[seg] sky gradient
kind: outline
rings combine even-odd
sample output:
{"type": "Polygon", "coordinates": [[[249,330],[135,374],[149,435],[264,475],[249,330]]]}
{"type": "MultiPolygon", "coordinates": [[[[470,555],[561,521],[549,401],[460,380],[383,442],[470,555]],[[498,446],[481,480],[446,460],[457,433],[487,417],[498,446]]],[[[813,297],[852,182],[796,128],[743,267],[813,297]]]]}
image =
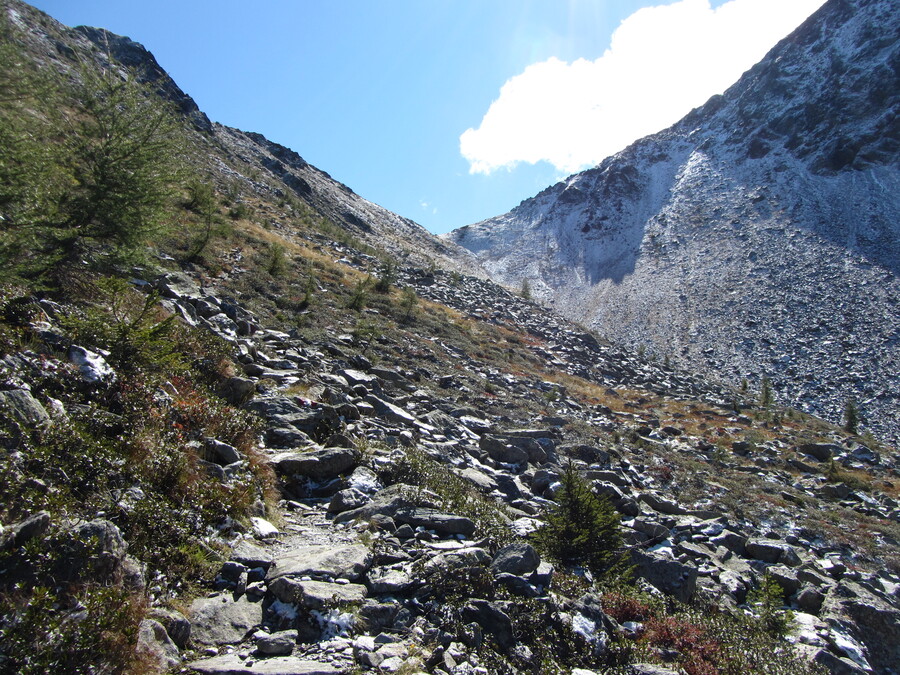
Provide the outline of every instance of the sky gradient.
{"type": "Polygon", "coordinates": [[[290,148],[362,196],[439,233],[503,213],[568,174],[595,164],[641,135],[658,131],[729,85],[824,0],[655,0],[263,0],[252,4],[237,0],[36,0],[32,3],[66,25],[94,25],[140,41],[213,121],[259,133],[290,148]]]}

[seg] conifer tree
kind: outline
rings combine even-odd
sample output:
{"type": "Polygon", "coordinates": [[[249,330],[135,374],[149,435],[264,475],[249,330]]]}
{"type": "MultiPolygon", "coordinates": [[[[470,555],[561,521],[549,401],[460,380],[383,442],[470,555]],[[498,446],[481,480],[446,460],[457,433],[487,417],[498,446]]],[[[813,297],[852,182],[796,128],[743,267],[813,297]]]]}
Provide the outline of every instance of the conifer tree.
{"type": "Polygon", "coordinates": [[[844,430],[849,433],[854,434],[858,433],[859,417],[859,413],[857,405],[852,399],[848,399],[845,405],[844,412],[844,430]]]}
{"type": "Polygon", "coordinates": [[[607,498],[595,495],[587,482],[570,461],[560,479],[561,485],[555,497],[556,505],[546,516],[546,524],[534,533],[535,543],[549,556],[563,563],[588,568],[597,578],[605,575],[616,565],[622,541],[619,529],[619,516],[607,498]]]}

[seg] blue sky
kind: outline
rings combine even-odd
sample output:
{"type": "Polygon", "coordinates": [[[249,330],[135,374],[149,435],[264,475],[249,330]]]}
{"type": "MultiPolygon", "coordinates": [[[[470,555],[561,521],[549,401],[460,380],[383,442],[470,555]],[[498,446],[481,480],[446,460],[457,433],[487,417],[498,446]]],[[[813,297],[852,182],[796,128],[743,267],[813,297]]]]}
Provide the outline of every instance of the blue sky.
{"type": "Polygon", "coordinates": [[[142,43],[212,120],[264,135],[292,149],[364,197],[440,233],[505,212],[567,174],[597,163],[639,136],[661,129],[727,86],[821,4],[823,0],[345,0],[214,0],[36,0],[33,4],[66,25],[98,25],[142,43]]]}

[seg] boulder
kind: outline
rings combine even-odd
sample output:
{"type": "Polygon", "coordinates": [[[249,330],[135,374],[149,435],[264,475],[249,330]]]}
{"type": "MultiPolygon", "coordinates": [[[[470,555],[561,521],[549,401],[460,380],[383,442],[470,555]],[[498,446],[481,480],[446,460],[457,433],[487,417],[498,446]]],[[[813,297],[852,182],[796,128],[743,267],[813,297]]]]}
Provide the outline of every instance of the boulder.
{"type": "Polygon", "coordinates": [[[116,380],[116,375],[114,370],[105,360],[102,355],[77,345],[70,345],[68,352],[68,358],[78,369],[82,379],[89,383],[112,382],[116,380]]]}
{"type": "Polygon", "coordinates": [[[367,588],[360,584],[341,584],[318,581],[299,581],[290,577],[280,577],[271,581],[268,587],[271,593],[279,600],[286,603],[299,605],[308,609],[316,610],[348,603],[359,604],[367,597],[367,588]]]}
{"type": "Polygon", "coordinates": [[[241,642],[250,632],[262,623],[263,606],[261,602],[253,602],[245,595],[233,600],[230,593],[207,598],[199,598],[192,603],[190,611],[191,629],[191,639],[194,644],[217,646],[241,642]]]}
{"type": "Polygon", "coordinates": [[[664,498],[649,492],[639,494],[638,498],[659,513],[670,515],[681,515],[686,513],[686,510],[675,502],[664,498]]]}
{"type": "Polygon", "coordinates": [[[121,577],[124,573],[127,548],[127,544],[116,525],[104,519],[96,519],[71,528],[63,534],[64,539],[60,544],[64,551],[65,568],[58,571],[59,580],[63,579],[73,581],[83,579],[111,581],[121,577]]]}
{"type": "Polygon", "coordinates": [[[38,400],[34,398],[29,391],[22,389],[15,389],[7,391],[0,391],[0,409],[4,409],[17,421],[27,427],[36,426],[46,426],[52,421],[48,412],[38,400]]]}
{"type": "Polygon", "coordinates": [[[875,672],[888,672],[900,662],[900,611],[896,606],[860,584],[844,580],[833,587],[827,595],[819,616],[827,623],[835,627],[849,627],[851,634],[856,641],[865,645],[869,661],[875,672]]]}
{"type": "Polygon", "coordinates": [[[644,579],[660,591],[683,602],[689,602],[695,592],[698,574],[696,568],[655,554],[635,549],[631,551],[632,563],[635,567],[635,576],[644,579]]]}
{"type": "Polygon", "coordinates": [[[241,563],[250,569],[261,568],[268,570],[274,561],[273,555],[267,550],[251,541],[246,540],[242,540],[233,548],[230,556],[231,560],[241,563]]]}
{"type": "Polygon", "coordinates": [[[292,656],[274,657],[254,661],[249,665],[236,654],[227,654],[189,663],[188,667],[191,671],[205,675],[341,675],[345,670],[329,664],[316,661],[311,661],[292,656]]]}
{"type": "Polygon", "coordinates": [[[291,654],[297,642],[298,636],[298,630],[283,630],[271,634],[259,636],[255,641],[255,645],[258,652],[267,656],[283,656],[291,654]]]}
{"type": "Polygon", "coordinates": [[[147,613],[148,618],[152,619],[160,623],[164,628],[167,634],[174,644],[180,649],[185,649],[188,645],[190,639],[191,629],[191,624],[185,616],[178,611],[161,608],[153,608],[147,613]]]}
{"type": "Polygon", "coordinates": [[[179,651],[162,624],[152,619],[146,618],[139,623],[136,651],[156,665],[160,671],[167,671],[180,665],[179,651]]]}
{"type": "Polygon", "coordinates": [[[204,442],[204,448],[206,455],[206,459],[223,466],[239,461],[244,457],[235,447],[212,438],[207,438],[204,442]]]}
{"type": "Polygon", "coordinates": [[[808,455],[821,462],[827,461],[834,456],[843,452],[843,448],[838,445],[826,443],[808,443],[797,446],[797,452],[808,455]]]}
{"type": "Polygon", "coordinates": [[[793,546],[781,541],[765,539],[751,539],[747,541],[745,548],[746,555],[754,559],[771,564],[775,564],[779,563],[791,567],[798,567],[802,562],[793,546]]]}
{"type": "Polygon", "coordinates": [[[0,535],[0,551],[20,547],[32,539],[41,536],[49,529],[51,521],[51,517],[49,513],[45,511],[41,511],[30,516],[24,520],[9,527],[0,535]]]}
{"type": "Polygon", "coordinates": [[[413,527],[422,527],[428,530],[433,530],[444,535],[454,535],[458,534],[468,537],[474,534],[476,528],[473,520],[457,515],[443,513],[434,509],[425,507],[407,507],[396,510],[392,516],[397,523],[407,524],[413,527]]]}
{"type": "Polygon", "coordinates": [[[665,667],[652,664],[642,663],[638,663],[628,666],[627,675],[679,675],[680,671],[673,670],[665,667]]]}
{"type": "Polygon", "coordinates": [[[309,445],[314,441],[308,434],[293,427],[287,426],[270,426],[265,431],[264,441],[267,446],[276,449],[286,449],[300,447],[309,445]]]}
{"type": "Polygon", "coordinates": [[[359,452],[353,449],[332,447],[334,448],[321,448],[305,452],[287,452],[278,454],[271,459],[271,463],[277,474],[281,476],[303,476],[318,480],[325,480],[336,477],[354,468],[359,460],[359,452]]]}
{"type": "Polygon", "coordinates": [[[479,447],[489,455],[492,459],[505,464],[520,464],[528,462],[529,456],[528,452],[524,449],[493,436],[485,435],[479,441],[479,447]]]}
{"type": "Polygon", "coordinates": [[[385,420],[391,423],[398,424],[402,426],[412,427],[417,426],[417,420],[413,415],[394,404],[370,394],[366,396],[364,400],[373,407],[375,416],[385,420]]]}
{"type": "Polygon", "coordinates": [[[494,574],[506,573],[520,576],[530,574],[539,568],[540,562],[540,557],[534,547],[525,542],[515,542],[500,549],[491,563],[491,569],[494,574]]]}
{"type": "Polygon", "coordinates": [[[367,586],[373,594],[393,594],[402,593],[413,587],[416,583],[413,576],[404,569],[394,569],[382,567],[371,570],[368,575],[366,581],[367,586]]]}
{"type": "Polygon", "coordinates": [[[479,599],[470,601],[463,609],[462,616],[464,621],[478,623],[485,632],[492,635],[501,649],[508,650],[516,643],[511,619],[505,612],[499,603],[479,599]]]}
{"type": "Polygon", "coordinates": [[[314,545],[300,547],[282,556],[276,558],[274,565],[269,570],[267,576],[270,580],[285,576],[298,577],[309,575],[355,580],[361,577],[371,564],[372,555],[368,548],[359,544],[342,546],[314,545]]]}
{"type": "Polygon", "coordinates": [[[337,492],[330,501],[327,509],[329,513],[340,513],[361,507],[371,501],[370,497],[359,490],[351,487],[337,492]]]}

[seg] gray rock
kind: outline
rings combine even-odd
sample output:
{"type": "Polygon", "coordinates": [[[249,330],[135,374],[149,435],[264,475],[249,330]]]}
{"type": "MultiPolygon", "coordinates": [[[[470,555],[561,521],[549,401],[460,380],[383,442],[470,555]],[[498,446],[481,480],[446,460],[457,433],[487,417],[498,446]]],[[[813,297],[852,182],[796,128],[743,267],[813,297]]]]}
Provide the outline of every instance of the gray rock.
{"type": "Polygon", "coordinates": [[[77,345],[69,346],[68,355],[69,360],[78,367],[80,375],[85,381],[90,383],[111,382],[115,381],[116,375],[113,369],[100,354],[94,352],[77,345]]]}
{"type": "Polygon", "coordinates": [[[740,556],[744,555],[747,542],[747,537],[727,530],[710,540],[711,545],[721,546],[734,553],[740,556]]]}
{"type": "Polygon", "coordinates": [[[416,582],[414,578],[406,571],[387,568],[375,568],[368,573],[366,581],[367,586],[373,594],[396,594],[405,592],[414,586],[416,582]]]}
{"type": "Polygon", "coordinates": [[[459,568],[468,567],[472,567],[487,566],[491,559],[489,555],[484,549],[477,547],[473,547],[439,554],[429,559],[424,566],[424,570],[426,574],[431,574],[436,572],[445,573],[459,568]]]}
{"type": "Polygon", "coordinates": [[[70,580],[91,578],[92,581],[116,579],[121,576],[127,550],[127,544],[116,525],[104,519],[97,519],[74,527],[64,534],[65,539],[62,545],[66,553],[66,568],[60,572],[63,578],[70,580]]]}
{"type": "Polygon", "coordinates": [[[7,411],[20,423],[27,426],[45,426],[51,424],[51,418],[47,411],[39,401],[33,397],[29,391],[22,389],[16,389],[7,391],[0,391],[0,407],[7,411]]]}
{"type": "Polygon", "coordinates": [[[153,619],[161,624],[172,641],[179,649],[185,649],[189,643],[191,632],[191,622],[179,612],[173,610],[161,608],[152,608],[148,613],[148,618],[153,619]]]}
{"type": "Polygon", "coordinates": [[[218,304],[211,303],[209,298],[205,299],[201,298],[195,301],[194,305],[197,315],[203,318],[210,318],[221,311],[218,304]]]}
{"type": "Polygon", "coordinates": [[[582,460],[591,465],[607,466],[610,462],[610,456],[608,452],[599,448],[588,445],[579,445],[575,446],[564,446],[559,448],[560,454],[582,460]]]}
{"type": "Polygon", "coordinates": [[[531,598],[538,597],[540,594],[537,588],[533,585],[524,577],[506,573],[500,573],[495,575],[495,583],[499,586],[504,588],[514,595],[531,598]]]}
{"type": "Polygon", "coordinates": [[[222,338],[231,342],[235,341],[238,335],[238,328],[235,322],[222,312],[214,315],[208,319],[203,320],[206,325],[214,332],[222,338]]]}
{"type": "Polygon", "coordinates": [[[197,298],[201,295],[200,289],[194,280],[184,272],[178,271],[169,271],[156,278],[152,283],[153,287],[160,291],[161,296],[168,299],[179,300],[197,298]]]}
{"type": "Polygon", "coordinates": [[[11,526],[0,535],[0,550],[4,550],[21,547],[30,540],[43,535],[49,528],[51,522],[51,518],[49,513],[45,511],[41,511],[30,516],[24,520],[11,526]]]}
{"type": "Polygon", "coordinates": [[[670,515],[678,515],[685,514],[686,510],[675,502],[658,496],[652,493],[644,492],[638,496],[639,500],[645,503],[657,512],[670,515]]]}
{"type": "Polygon", "coordinates": [[[537,570],[540,563],[540,557],[534,547],[525,542],[515,542],[504,547],[498,551],[491,564],[491,568],[495,575],[503,573],[521,576],[529,574],[537,570]]]}
{"type": "Polygon", "coordinates": [[[265,442],[268,447],[278,449],[284,449],[295,448],[310,445],[313,441],[311,437],[306,433],[293,427],[283,426],[269,426],[265,432],[265,442]]]}
{"type": "Polygon", "coordinates": [[[827,623],[837,626],[849,626],[854,637],[866,647],[869,661],[875,672],[888,672],[900,662],[900,611],[897,607],[861,585],[842,579],[828,594],[819,616],[827,623]]]}
{"type": "Polygon", "coordinates": [[[402,484],[395,484],[384,489],[377,493],[371,502],[362,507],[338,514],[333,521],[337,523],[344,523],[359,519],[364,521],[376,516],[384,516],[393,517],[396,512],[401,509],[421,506],[429,508],[436,508],[436,504],[427,498],[418,487],[402,484]]]}
{"type": "Polygon", "coordinates": [[[261,568],[268,570],[274,561],[273,555],[266,549],[248,540],[242,540],[233,548],[230,556],[231,560],[241,563],[250,569],[261,568]]]}
{"type": "Polygon", "coordinates": [[[282,453],[272,458],[271,463],[278,475],[285,476],[305,476],[318,480],[333,478],[354,468],[359,460],[359,452],[349,448],[322,448],[302,453],[296,452],[282,453]]]}
{"type": "Polygon", "coordinates": [[[142,620],[139,626],[136,651],[140,654],[147,657],[155,663],[159,669],[164,671],[177,667],[180,663],[179,651],[162,624],[152,619],[147,618],[142,620]]]}
{"type": "Polygon", "coordinates": [[[418,425],[415,416],[396,405],[370,394],[363,399],[374,408],[374,414],[378,417],[392,423],[410,427],[418,425]]]}
{"type": "Polygon", "coordinates": [[[784,591],[785,595],[789,596],[794,594],[800,589],[801,583],[795,571],[783,566],[774,566],[768,568],[766,571],[781,587],[784,591]]]}
{"type": "Polygon", "coordinates": [[[207,459],[223,466],[237,462],[244,458],[242,455],[235,447],[212,438],[207,438],[204,442],[204,448],[207,454],[207,459]]]}
{"type": "Polygon", "coordinates": [[[482,472],[470,467],[468,467],[459,472],[459,475],[470,482],[478,488],[485,492],[489,492],[497,488],[497,482],[489,476],[482,472]]]}
{"type": "Polygon", "coordinates": [[[773,564],[780,563],[792,567],[799,566],[802,562],[792,545],[780,541],[763,539],[749,539],[746,544],[746,554],[754,559],[773,564]]]}
{"type": "Polygon", "coordinates": [[[240,643],[248,633],[262,623],[262,602],[252,602],[246,595],[234,600],[229,593],[209,598],[199,598],[192,603],[190,613],[192,643],[203,645],[222,645],[240,643]]]}
{"type": "Polygon", "coordinates": [[[812,662],[826,668],[830,675],[861,675],[872,672],[862,668],[850,659],[845,657],[840,657],[824,649],[818,649],[813,655],[811,659],[812,662]]]}
{"type": "Polygon", "coordinates": [[[394,520],[398,523],[407,524],[413,527],[422,527],[443,534],[451,535],[460,534],[468,537],[475,533],[475,523],[470,519],[456,515],[443,513],[434,509],[423,507],[408,507],[397,509],[393,515],[394,520]]]}
{"type": "Polygon", "coordinates": [[[826,499],[837,500],[842,500],[849,496],[852,491],[850,487],[844,483],[838,483],[834,484],[827,484],[820,487],[818,491],[821,496],[826,499]]]}
{"type": "Polygon", "coordinates": [[[653,586],[665,594],[670,595],[683,602],[688,602],[694,594],[698,576],[696,568],[646,552],[635,549],[631,551],[632,562],[635,566],[635,575],[646,580],[653,586]]]}
{"type": "Polygon", "coordinates": [[[815,587],[808,585],[798,594],[796,599],[797,607],[804,612],[814,615],[818,615],[823,605],[825,598],[824,594],[815,587]]]}
{"type": "Polygon", "coordinates": [[[255,642],[256,649],[261,653],[270,656],[283,656],[291,654],[297,642],[298,634],[297,630],[285,630],[266,635],[260,636],[255,642]]]}
{"type": "Polygon", "coordinates": [[[506,650],[512,647],[515,643],[513,628],[511,619],[503,610],[502,606],[498,603],[490,602],[486,600],[472,600],[463,609],[462,615],[464,621],[473,621],[479,624],[485,632],[490,634],[494,637],[501,649],[506,650]]]}
{"type": "Polygon", "coordinates": [[[394,602],[382,603],[376,602],[372,600],[366,600],[357,612],[359,621],[360,629],[373,633],[395,626],[401,606],[394,602]]]}
{"type": "Polygon", "coordinates": [[[506,464],[518,464],[527,463],[529,459],[529,453],[524,449],[493,436],[485,435],[479,441],[479,448],[487,452],[490,457],[499,462],[506,464]]]}
{"type": "Polygon", "coordinates": [[[253,661],[252,665],[245,664],[237,654],[227,654],[189,663],[188,668],[193,671],[205,675],[341,675],[345,670],[330,664],[307,660],[291,656],[281,657],[275,657],[253,661]]]}
{"type": "Polygon", "coordinates": [[[585,478],[590,481],[600,481],[605,483],[609,483],[621,488],[627,488],[631,485],[628,478],[615,471],[593,469],[584,472],[585,478]]]}
{"type": "Polygon", "coordinates": [[[658,665],[643,663],[637,663],[629,666],[627,671],[628,675],[679,675],[679,671],[672,670],[658,665]]]}
{"type": "Polygon", "coordinates": [[[297,414],[304,416],[308,415],[312,410],[307,404],[297,401],[293,397],[283,396],[269,396],[257,398],[247,403],[243,406],[251,412],[255,413],[267,419],[279,416],[283,416],[297,414]]]}
{"type": "Polygon", "coordinates": [[[354,580],[360,578],[371,565],[372,554],[364,545],[355,544],[342,546],[316,545],[300,547],[283,556],[276,558],[274,566],[269,569],[267,579],[274,579],[284,576],[298,577],[308,575],[317,575],[354,580]]]}
{"type": "Polygon", "coordinates": [[[631,525],[633,529],[646,535],[652,539],[661,541],[669,536],[670,530],[665,526],[655,521],[644,518],[635,518],[631,525]]]}
{"type": "Polygon", "coordinates": [[[340,513],[361,507],[371,501],[370,497],[355,488],[348,488],[335,493],[330,502],[327,509],[329,513],[340,513]]]}
{"type": "Polygon", "coordinates": [[[299,605],[307,608],[316,610],[331,606],[339,605],[347,603],[360,603],[367,597],[367,590],[365,586],[358,584],[341,584],[317,581],[300,581],[294,578],[285,576],[277,578],[271,581],[268,586],[269,591],[279,600],[286,603],[299,605]]]}
{"type": "Polygon", "coordinates": [[[546,587],[550,585],[554,571],[554,567],[550,562],[542,561],[534,572],[530,575],[529,580],[533,585],[546,587]]]}
{"type": "Polygon", "coordinates": [[[810,443],[797,446],[797,451],[803,454],[809,455],[819,461],[827,461],[837,454],[840,454],[843,450],[839,445],[824,443],[810,443]]]}
{"type": "Polygon", "coordinates": [[[233,405],[242,405],[254,394],[256,386],[256,381],[252,379],[235,376],[227,379],[219,386],[218,391],[220,396],[233,405]]]}

